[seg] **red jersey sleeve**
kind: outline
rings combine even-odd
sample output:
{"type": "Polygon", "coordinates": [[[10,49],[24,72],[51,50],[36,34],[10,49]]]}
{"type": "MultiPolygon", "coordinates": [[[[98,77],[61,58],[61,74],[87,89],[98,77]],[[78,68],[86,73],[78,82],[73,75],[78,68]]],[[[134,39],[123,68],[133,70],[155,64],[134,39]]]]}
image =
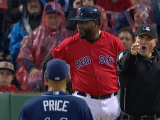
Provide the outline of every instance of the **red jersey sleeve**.
{"type": "Polygon", "coordinates": [[[62,41],[53,51],[52,53],[53,59],[56,58],[58,58],[64,60],[69,64],[69,60],[68,57],[69,59],[67,51],[68,45],[67,45],[69,40],[72,38],[70,37],[71,38],[67,38],[62,41]]]}

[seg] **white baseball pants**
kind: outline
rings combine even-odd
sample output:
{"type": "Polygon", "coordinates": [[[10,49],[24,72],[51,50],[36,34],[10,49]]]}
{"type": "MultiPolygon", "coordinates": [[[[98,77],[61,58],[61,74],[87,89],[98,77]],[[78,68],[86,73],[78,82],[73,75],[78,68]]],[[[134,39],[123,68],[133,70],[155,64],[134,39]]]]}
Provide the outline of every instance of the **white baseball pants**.
{"type": "Polygon", "coordinates": [[[114,96],[114,92],[111,96],[111,98],[103,99],[95,99],[89,98],[91,97],[87,95],[86,97],[79,95],[77,95],[78,90],[77,92],[76,90],[73,94],[73,96],[74,96],[84,99],[87,103],[90,109],[93,116],[94,120],[115,120],[120,114],[119,96],[117,95],[114,96]]]}

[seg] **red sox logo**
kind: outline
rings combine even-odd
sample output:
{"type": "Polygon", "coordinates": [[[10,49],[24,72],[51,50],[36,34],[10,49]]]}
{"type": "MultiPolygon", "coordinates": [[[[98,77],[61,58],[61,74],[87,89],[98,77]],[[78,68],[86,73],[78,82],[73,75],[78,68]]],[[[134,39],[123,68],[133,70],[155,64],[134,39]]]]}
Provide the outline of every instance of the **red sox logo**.
{"type": "Polygon", "coordinates": [[[8,63],[5,63],[4,67],[8,67],[8,63]]]}
{"type": "Polygon", "coordinates": [[[12,68],[12,65],[8,64],[9,63],[4,63],[4,67],[7,68],[12,68]]]}
{"type": "Polygon", "coordinates": [[[77,10],[77,16],[80,16],[81,12],[80,10],[77,10]]]}

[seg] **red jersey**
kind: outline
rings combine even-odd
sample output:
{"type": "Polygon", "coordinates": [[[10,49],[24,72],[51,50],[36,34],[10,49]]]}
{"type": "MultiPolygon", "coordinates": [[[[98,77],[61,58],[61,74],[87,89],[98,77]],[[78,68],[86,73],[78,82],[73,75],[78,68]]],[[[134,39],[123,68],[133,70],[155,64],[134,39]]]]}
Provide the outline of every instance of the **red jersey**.
{"type": "Polygon", "coordinates": [[[101,32],[101,36],[98,40],[93,43],[91,43],[86,40],[79,37],[79,33],[78,33],[72,37],[68,38],[66,38],[58,47],[54,48],[56,49],[52,52],[53,58],[59,58],[65,60],[69,65],[70,63],[70,72],[72,80],[72,88],[73,90],[82,92],[90,94],[95,96],[99,96],[107,94],[116,92],[119,88],[117,71],[116,66],[116,59],[118,52],[119,52],[125,49],[121,41],[116,37],[106,32],[102,31],[101,32]]]}
{"type": "Polygon", "coordinates": [[[3,88],[5,87],[1,88],[0,86],[0,93],[10,93],[14,92],[12,93],[17,92],[17,89],[15,85],[11,85],[8,87],[7,87],[3,88]]]}

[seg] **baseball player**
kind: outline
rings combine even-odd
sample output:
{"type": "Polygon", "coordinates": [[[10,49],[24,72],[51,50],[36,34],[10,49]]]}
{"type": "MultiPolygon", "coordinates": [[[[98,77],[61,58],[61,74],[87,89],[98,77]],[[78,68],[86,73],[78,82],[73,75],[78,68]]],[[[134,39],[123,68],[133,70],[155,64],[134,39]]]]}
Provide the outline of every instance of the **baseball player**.
{"type": "Polygon", "coordinates": [[[25,103],[25,105],[23,107],[19,117],[18,120],[93,120],[93,118],[89,108],[87,105],[87,103],[82,99],[72,96],[65,92],[66,88],[66,82],[69,80],[68,69],[66,62],[62,60],[58,59],[54,59],[48,62],[44,78],[45,78],[45,81],[48,82],[49,92],[46,93],[41,96],[31,99],[25,103]]]}
{"type": "Polygon", "coordinates": [[[66,60],[69,65],[70,63],[70,71],[72,82],[72,86],[74,91],[73,95],[84,99],[88,104],[91,110],[93,116],[95,120],[115,120],[119,116],[120,112],[119,99],[117,93],[119,89],[116,66],[116,57],[119,52],[125,49],[121,41],[116,37],[104,31],[100,31],[99,27],[101,19],[101,13],[96,7],[92,6],[82,6],[77,9],[77,15],[71,20],[75,20],[79,33],[78,33],[72,37],[65,39],[60,45],[56,47],[52,54],[48,55],[45,60],[43,65],[43,69],[45,69],[45,65],[49,59],[58,58],[66,60]]]}

